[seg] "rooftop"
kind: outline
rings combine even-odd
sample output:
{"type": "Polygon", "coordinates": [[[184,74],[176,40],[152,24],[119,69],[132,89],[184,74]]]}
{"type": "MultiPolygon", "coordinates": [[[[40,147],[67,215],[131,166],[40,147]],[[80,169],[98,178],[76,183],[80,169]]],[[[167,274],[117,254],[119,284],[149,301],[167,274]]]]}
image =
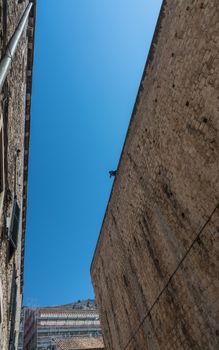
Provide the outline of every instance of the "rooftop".
{"type": "Polygon", "coordinates": [[[73,338],[58,340],[56,342],[60,349],[63,350],[71,350],[90,349],[104,349],[104,346],[102,337],[76,337],[74,338],[73,338]]]}

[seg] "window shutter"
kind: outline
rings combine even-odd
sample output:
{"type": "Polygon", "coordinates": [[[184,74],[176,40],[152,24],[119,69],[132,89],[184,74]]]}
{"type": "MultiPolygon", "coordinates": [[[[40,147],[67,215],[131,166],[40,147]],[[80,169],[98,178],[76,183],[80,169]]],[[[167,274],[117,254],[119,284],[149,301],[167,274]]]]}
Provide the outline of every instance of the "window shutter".
{"type": "Polygon", "coordinates": [[[10,307],[10,331],[9,348],[10,350],[14,350],[15,349],[14,345],[15,335],[15,325],[16,319],[17,301],[17,287],[16,278],[16,274],[15,267],[13,271],[11,290],[10,307]]]}
{"type": "Polygon", "coordinates": [[[14,201],[13,206],[11,219],[9,231],[9,240],[11,243],[14,249],[16,249],[18,240],[19,221],[20,217],[20,209],[17,202],[17,200],[15,197],[14,201]]]}

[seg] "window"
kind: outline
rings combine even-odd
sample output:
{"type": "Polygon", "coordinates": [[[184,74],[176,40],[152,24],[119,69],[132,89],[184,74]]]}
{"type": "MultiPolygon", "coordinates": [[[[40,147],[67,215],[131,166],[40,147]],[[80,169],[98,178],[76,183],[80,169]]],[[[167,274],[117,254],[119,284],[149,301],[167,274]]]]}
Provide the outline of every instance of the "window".
{"type": "Polygon", "coordinates": [[[14,343],[16,335],[15,326],[16,319],[17,303],[17,290],[16,275],[16,271],[14,267],[12,278],[11,290],[10,307],[10,329],[9,348],[11,350],[15,350],[14,343]]]}
{"type": "Polygon", "coordinates": [[[17,247],[18,237],[19,229],[20,213],[20,209],[17,202],[17,198],[15,196],[13,203],[11,217],[7,219],[8,236],[9,244],[9,259],[11,258],[13,254],[17,247]]]}

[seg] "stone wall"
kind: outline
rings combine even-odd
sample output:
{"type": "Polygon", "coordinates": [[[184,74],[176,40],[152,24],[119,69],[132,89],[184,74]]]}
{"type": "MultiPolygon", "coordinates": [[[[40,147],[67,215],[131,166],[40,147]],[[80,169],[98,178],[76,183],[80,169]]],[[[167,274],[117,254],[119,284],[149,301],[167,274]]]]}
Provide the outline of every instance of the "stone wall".
{"type": "MultiPolygon", "coordinates": [[[[4,350],[9,348],[9,341],[11,322],[11,316],[10,312],[11,302],[11,293],[13,274],[13,270],[15,272],[17,291],[15,335],[14,344],[17,343],[21,302],[22,304],[23,280],[22,258],[23,256],[23,229],[25,225],[26,209],[23,204],[25,191],[24,184],[28,179],[24,176],[25,142],[26,121],[27,109],[27,91],[28,71],[27,67],[29,52],[30,30],[31,25],[29,21],[18,45],[12,64],[1,94],[0,117],[3,122],[4,140],[4,193],[3,208],[0,214],[1,225],[0,230],[0,282],[2,286],[3,312],[1,325],[0,348],[4,350]],[[13,199],[16,194],[19,207],[21,211],[19,225],[19,231],[17,248],[13,254],[10,253],[10,245],[7,236],[7,218],[10,217],[12,207],[13,199]]],[[[1,58],[3,55],[7,44],[14,32],[25,9],[29,1],[6,0],[0,0],[0,39],[1,37],[0,46],[1,58]]]]}
{"type": "Polygon", "coordinates": [[[166,0],[163,4],[138,94],[112,191],[107,208],[91,268],[91,273],[101,318],[103,332],[106,349],[153,350],[195,349],[206,350],[219,348],[217,326],[219,285],[218,280],[219,188],[219,27],[219,2],[215,0],[166,0]]]}

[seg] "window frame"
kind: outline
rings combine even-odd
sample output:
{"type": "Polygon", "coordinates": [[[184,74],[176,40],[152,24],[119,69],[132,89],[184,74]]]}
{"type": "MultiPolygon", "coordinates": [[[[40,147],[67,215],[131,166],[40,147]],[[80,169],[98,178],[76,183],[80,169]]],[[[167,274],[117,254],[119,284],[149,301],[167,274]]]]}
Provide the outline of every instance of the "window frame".
{"type": "Polygon", "coordinates": [[[7,239],[9,243],[8,249],[8,254],[9,260],[11,259],[15,252],[17,248],[18,244],[19,233],[21,217],[21,211],[18,203],[16,195],[13,200],[10,217],[7,217],[7,224],[6,222],[7,228],[7,239]]]}
{"type": "Polygon", "coordinates": [[[14,341],[16,336],[16,328],[15,330],[17,311],[17,303],[18,291],[18,287],[16,279],[16,270],[14,265],[12,276],[11,285],[10,305],[9,312],[10,329],[9,338],[9,350],[13,350],[15,349],[14,345],[14,341]]]}
{"type": "Polygon", "coordinates": [[[20,208],[18,204],[16,196],[15,195],[13,202],[11,215],[10,219],[10,223],[8,229],[8,239],[12,245],[15,250],[17,248],[19,231],[20,221],[20,208]]]}

